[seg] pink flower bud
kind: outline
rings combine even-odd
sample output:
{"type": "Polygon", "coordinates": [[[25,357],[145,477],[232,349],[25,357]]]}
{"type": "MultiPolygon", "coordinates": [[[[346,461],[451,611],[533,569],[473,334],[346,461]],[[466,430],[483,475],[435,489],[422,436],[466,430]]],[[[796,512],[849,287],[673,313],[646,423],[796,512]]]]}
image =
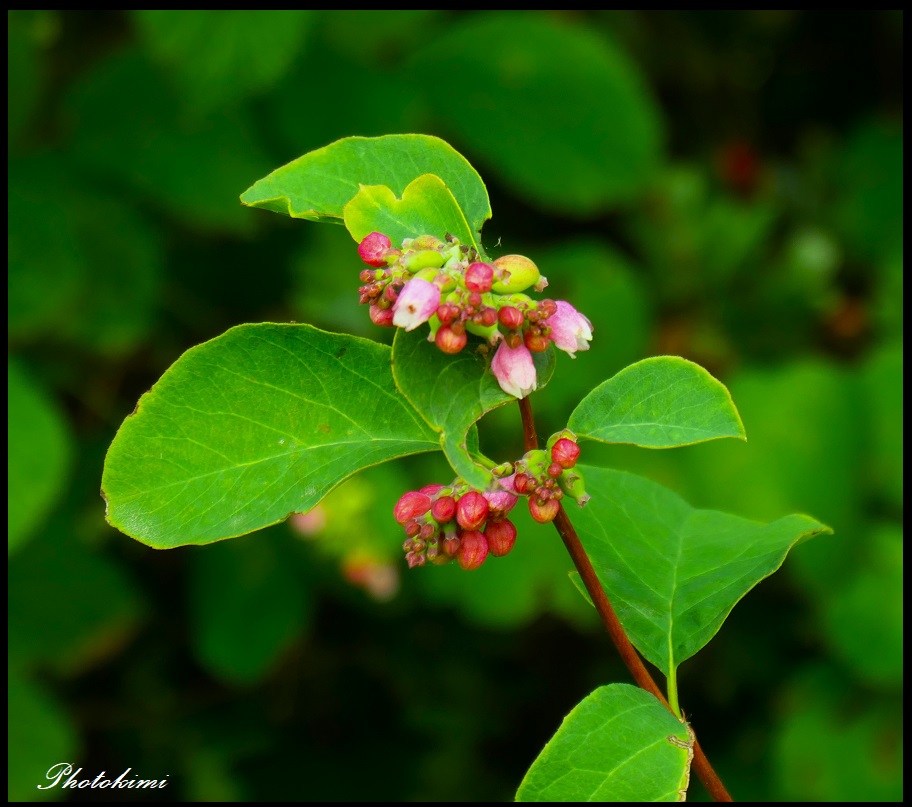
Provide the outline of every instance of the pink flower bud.
{"type": "Polygon", "coordinates": [[[522,327],[524,320],[524,315],[520,310],[512,306],[504,306],[498,310],[498,320],[504,327],[513,330],[518,329],[522,327]]]}
{"type": "Polygon", "coordinates": [[[580,454],[580,449],[577,443],[566,438],[561,438],[552,446],[551,453],[553,461],[561,466],[561,468],[568,469],[574,467],[580,454]]]}
{"type": "Polygon", "coordinates": [[[405,284],[393,306],[393,324],[406,330],[411,331],[428,320],[436,311],[440,303],[440,289],[432,283],[417,277],[414,277],[405,284]]]}
{"type": "Polygon", "coordinates": [[[443,496],[433,502],[431,509],[432,517],[440,524],[445,524],[451,521],[455,517],[457,506],[456,500],[450,496],[443,496]]]}
{"type": "Polygon", "coordinates": [[[559,501],[551,498],[544,499],[534,495],[529,498],[528,502],[530,513],[535,520],[540,523],[547,523],[553,520],[556,516],[560,507],[559,501]]]}
{"type": "Polygon", "coordinates": [[[509,512],[515,505],[518,499],[514,494],[504,490],[497,490],[495,491],[486,491],[482,494],[488,502],[490,515],[502,516],[509,512]]]}
{"type": "Polygon", "coordinates": [[[452,558],[456,557],[460,548],[461,544],[460,538],[454,534],[446,538],[443,543],[443,553],[452,558]]]}
{"type": "Polygon", "coordinates": [[[589,350],[589,342],[592,338],[592,327],[591,322],[568,303],[559,299],[556,303],[556,311],[548,318],[547,323],[551,330],[550,338],[558,348],[568,353],[571,357],[575,357],[575,351],[589,350]]]}
{"type": "Polygon", "coordinates": [[[552,462],[549,466],[547,472],[550,477],[555,478],[559,477],[563,471],[562,466],[556,462],[552,462]]]}
{"type": "Polygon", "coordinates": [[[465,530],[471,531],[480,529],[484,524],[489,514],[489,505],[487,499],[481,494],[476,491],[469,491],[460,498],[457,503],[456,514],[457,523],[465,530]]]}
{"type": "Polygon", "coordinates": [[[419,490],[419,492],[428,496],[432,497],[445,487],[444,484],[430,484],[423,487],[419,490]]]}
{"type": "Polygon", "coordinates": [[[358,251],[362,260],[369,265],[376,267],[381,267],[386,265],[386,253],[391,247],[391,242],[389,238],[381,233],[377,232],[372,232],[361,241],[358,247],[358,251]]]}
{"type": "Polygon", "coordinates": [[[461,533],[459,549],[456,556],[459,564],[464,570],[471,570],[479,568],[487,557],[489,548],[487,538],[481,533],[474,530],[461,533]]]}
{"type": "Polygon", "coordinates": [[[394,515],[395,519],[399,524],[404,525],[410,520],[425,514],[431,509],[431,500],[427,495],[414,491],[410,491],[403,495],[397,503],[394,509],[394,515]]]}
{"type": "Polygon", "coordinates": [[[487,540],[490,553],[496,557],[502,557],[508,554],[514,547],[517,535],[517,531],[514,525],[507,519],[491,521],[490,520],[486,526],[484,534],[487,540]]]}
{"type": "Polygon", "coordinates": [[[486,263],[478,262],[470,264],[465,273],[465,285],[467,289],[473,292],[485,293],[491,290],[494,274],[494,270],[492,266],[486,263]]]}
{"type": "Polygon", "coordinates": [[[445,353],[450,354],[455,354],[460,352],[465,346],[467,342],[467,336],[464,329],[456,329],[448,325],[444,325],[439,328],[435,337],[435,342],[438,348],[445,353]]]}
{"type": "Polygon", "coordinates": [[[500,386],[505,392],[518,398],[523,398],[535,390],[537,381],[536,371],[532,358],[531,352],[523,344],[513,349],[503,340],[494,355],[491,366],[500,386]]]}

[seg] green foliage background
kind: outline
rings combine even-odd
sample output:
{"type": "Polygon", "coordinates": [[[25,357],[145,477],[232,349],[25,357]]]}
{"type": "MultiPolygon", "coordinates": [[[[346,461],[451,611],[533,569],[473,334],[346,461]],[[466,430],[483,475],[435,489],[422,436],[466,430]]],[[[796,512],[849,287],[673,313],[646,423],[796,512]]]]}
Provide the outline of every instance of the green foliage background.
{"type": "MultiPolygon", "coordinates": [[[[897,800],[902,798],[902,14],[898,12],[86,12],[10,11],[9,22],[9,798],[98,798],[100,791],[36,791],[50,765],[67,760],[85,771],[170,778],[168,788],[139,795],[166,800],[507,800],[565,713],[601,684],[628,680],[591,610],[565,576],[570,566],[554,534],[522,518],[516,553],[471,575],[429,568],[405,574],[391,506],[404,490],[451,477],[440,455],[414,457],[363,473],[332,493],[316,511],[258,534],[205,547],[155,552],[107,527],[98,490],[104,452],[136,401],[183,351],[242,322],[295,320],[384,340],[357,302],[359,260],[346,231],[242,208],[237,196],[257,179],[295,157],[344,136],[420,132],[442,136],[471,161],[488,184],[494,216],[483,233],[487,247],[530,255],[552,282],[550,293],[574,301],[595,323],[593,349],[573,360],[561,355],[554,382],[533,400],[545,434],[558,430],[582,395],[632,361],[667,352],[699,362],[729,386],[750,442],[722,441],[666,452],[593,445],[584,459],[649,476],[701,506],[767,521],[804,511],[833,527],[836,535],[798,546],[781,571],[740,603],[713,642],[680,670],[681,699],[708,754],[737,800],[897,800]]],[[[479,424],[485,454],[504,460],[522,453],[517,411],[504,406],[479,424]]]]}

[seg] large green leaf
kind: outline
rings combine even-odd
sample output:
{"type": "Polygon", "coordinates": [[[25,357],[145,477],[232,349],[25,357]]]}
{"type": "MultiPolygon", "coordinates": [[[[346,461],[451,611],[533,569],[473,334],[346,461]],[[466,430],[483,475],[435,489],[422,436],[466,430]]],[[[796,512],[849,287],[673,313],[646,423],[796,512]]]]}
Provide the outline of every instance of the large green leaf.
{"type": "Polygon", "coordinates": [[[665,448],[691,444],[724,437],[746,438],[740,417],[726,388],[703,368],[683,358],[672,356],[660,356],[643,360],[627,367],[597,387],[584,398],[570,416],[569,427],[580,436],[611,443],[628,443],[651,448],[665,448]]]}
{"type": "Polygon", "coordinates": [[[516,794],[516,802],[684,801],[689,782],[693,740],[686,725],[677,720],[652,694],[629,684],[615,684],[598,688],[572,710],[526,774],[516,794]]]}
{"type": "Polygon", "coordinates": [[[456,135],[515,191],[546,209],[587,215],[638,195],[647,186],[659,162],[662,134],[658,111],[637,68],[616,45],[589,26],[579,25],[551,14],[484,11],[458,19],[426,38],[407,64],[411,76],[420,83],[435,125],[456,135]]]}
{"type": "Polygon", "coordinates": [[[591,561],[630,638],[643,655],[669,677],[681,662],[695,654],[714,636],[736,603],[759,582],[779,569],[792,546],[831,529],[806,515],[791,515],[765,525],[722,512],[695,509],[675,493],[649,480],[628,473],[588,466],[582,470],[592,497],[586,507],[572,516],[591,561]]]}
{"type": "Polygon", "coordinates": [[[371,232],[381,232],[388,236],[394,244],[401,243],[402,239],[428,234],[442,239],[447,233],[457,236],[461,243],[479,247],[461,209],[452,194],[440,178],[430,173],[416,179],[405,188],[399,200],[387,186],[362,186],[356,196],[346,204],[343,213],[345,226],[356,241],[360,241],[371,232]]]}
{"type": "Polygon", "coordinates": [[[425,174],[433,174],[440,177],[453,194],[473,233],[477,233],[491,214],[487,191],[479,175],[463,156],[440,138],[416,134],[402,134],[374,138],[348,137],[307,154],[277,169],[245,191],[241,197],[242,203],[309,220],[342,223],[344,206],[358,194],[361,185],[385,185],[399,197],[412,181],[425,174]]]}
{"type": "Polygon", "coordinates": [[[436,449],[440,442],[396,390],[390,370],[390,348],[367,340],[324,332],[307,325],[265,324],[239,326],[185,353],[139,401],[135,413],[123,423],[108,452],[102,481],[109,522],[129,535],[156,548],[207,543],[247,533],[278,522],[291,513],[307,511],[338,483],[358,470],[396,457],[436,449]]]}
{"type": "Polygon", "coordinates": [[[52,507],[66,477],[71,457],[70,437],[65,423],[55,404],[44,391],[32,382],[18,364],[10,361],[8,365],[8,549],[10,553],[26,540],[52,507]]]}
{"type": "Polygon", "coordinates": [[[200,114],[269,87],[284,74],[301,48],[310,27],[313,12],[308,10],[272,9],[147,9],[132,11],[144,43],[155,60],[172,72],[185,97],[187,107],[200,114]]]}
{"type": "MultiPolygon", "coordinates": [[[[427,331],[422,327],[409,333],[399,328],[393,342],[393,373],[396,385],[439,435],[440,445],[456,473],[475,488],[485,488],[491,479],[490,473],[469,456],[466,440],[469,427],[490,410],[518,399],[501,389],[494,375],[490,372],[488,359],[474,348],[473,341],[457,356],[446,355],[427,339],[427,331]]],[[[555,363],[554,348],[535,355],[539,389],[547,383],[553,372],[555,363]]]]}

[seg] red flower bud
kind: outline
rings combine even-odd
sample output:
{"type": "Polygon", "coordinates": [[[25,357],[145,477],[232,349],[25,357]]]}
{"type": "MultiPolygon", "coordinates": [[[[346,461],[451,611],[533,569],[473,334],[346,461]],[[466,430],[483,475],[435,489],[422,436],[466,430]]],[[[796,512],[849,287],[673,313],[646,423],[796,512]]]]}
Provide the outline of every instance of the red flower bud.
{"type": "Polygon", "coordinates": [[[411,519],[416,518],[428,512],[431,508],[431,501],[429,497],[423,493],[411,491],[403,495],[397,503],[394,509],[394,517],[399,524],[404,525],[411,519]]]}
{"type": "Polygon", "coordinates": [[[393,327],[393,318],[394,314],[392,308],[381,309],[378,305],[374,304],[369,307],[370,317],[373,323],[382,327],[393,327]]]}
{"type": "Polygon", "coordinates": [[[485,560],[489,550],[488,541],[482,533],[475,531],[462,532],[460,539],[460,546],[456,555],[459,565],[466,570],[472,570],[480,567],[485,560]]]}
{"type": "Polygon", "coordinates": [[[547,472],[549,476],[555,479],[560,476],[563,471],[562,466],[556,462],[552,462],[549,466],[547,472]]]}
{"type": "Polygon", "coordinates": [[[486,526],[484,534],[487,539],[490,553],[496,557],[502,557],[506,555],[511,551],[515,544],[517,533],[515,526],[507,519],[501,520],[489,521],[486,526]]]}
{"type": "Polygon", "coordinates": [[[391,248],[391,240],[386,236],[377,232],[372,232],[363,239],[360,243],[358,249],[359,254],[363,261],[369,265],[376,267],[381,267],[386,265],[385,257],[387,250],[391,248]]]}
{"type": "Polygon", "coordinates": [[[523,344],[523,336],[518,332],[511,332],[504,337],[504,341],[510,349],[515,349],[519,347],[523,344]]]}
{"type": "Polygon", "coordinates": [[[530,477],[526,474],[522,473],[518,473],[514,476],[513,485],[517,493],[524,494],[528,491],[529,485],[531,481],[530,477]]]}
{"type": "Polygon", "coordinates": [[[524,332],[524,341],[527,348],[532,352],[540,353],[546,351],[550,340],[539,332],[534,331],[530,328],[524,332]]]}
{"type": "Polygon", "coordinates": [[[459,316],[460,310],[454,303],[444,303],[439,306],[436,313],[442,325],[448,325],[454,321],[459,316]]]}
{"type": "Polygon", "coordinates": [[[522,327],[524,320],[524,315],[520,310],[512,306],[504,306],[498,310],[498,320],[504,327],[513,330],[518,329],[522,327]]]}
{"type": "Polygon", "coordinates": [[[493,267],[488,264],[480,262],[470,264],[465,273],[465,285],[467,289],[473,292],[485,293],[491,290],[494,273],[493,267]]]}
{"type": "Polygon", "coordinates": [[[417,554],[414,552],[409,552],[406,556],[406,560],[410,569],[415,567],[424,565],[426,562],[426,556],[423,554],[417,554]]]}
{"type": "Polygon", "coordinates": [[[461,333],[457,333],[457,330],[448,325],[443,325],[438,330],[435,337],[435,343],[439,349],[448,354],[455,354],[460,352],[465,346],[467,342],[467,336],[463,328],[461,333]]]}
{"type": "Polygon", "coordinates": [[[452,558],[456,557],[460,548],[461,544],[460,538],[454,535],[446,537],[443,543],[443,550],[445,554],[452,558]]]}
{"type": "Polygon", "coordinates": [[[432,497],[445,487],[445,485],[439,484],[430,484],[421,488],[419,492],[428,496],[432,497]]]}
{"type": "Polygon", "coordinates": [[[471,531],[480,529],[484,524],[489,514],[489,505],[484,496],[476,491],[469,491],[460,498],[457,504],[456,513],[457,523],[465,530],[471,531]]]}
{"type": "Polygon", "coordinates": [[[404,525],[404,531],[409,538],[413,538],[419,534],[421,530],[421,524],[415,519],[411,519],[404,525]]]}
{"type": "Polygon", "coordinates": [[[450,496],[443,496],[433,502],[431,509],[431,513],[434,519],[440,524],[445,524],[451,521],[455,516],[457,507],[456,500],[450,496]]]}
{"type": "Polygon", "coordinates": [[[547,523],[553,520],[558,512],[560,505],[558,501],[550,498],[546,500],[536,496],[531,496],[528,501],[530,513],[535,520],[540,523],[547,523]]]}
{"type": "Polygon", "coordinates": [[[566,470],[574,467],[580,454],[580,449],[577,443],[566,438],[560,438],[554,445],[551,450],[552,460],[566,470]]]}

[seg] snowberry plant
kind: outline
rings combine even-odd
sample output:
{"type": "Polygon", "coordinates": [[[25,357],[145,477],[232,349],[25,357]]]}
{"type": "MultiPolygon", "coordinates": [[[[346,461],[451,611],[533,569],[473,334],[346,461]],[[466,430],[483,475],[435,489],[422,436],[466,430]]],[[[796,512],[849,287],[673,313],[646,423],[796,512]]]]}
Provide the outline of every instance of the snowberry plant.
{"type": "Polygon", "coordinates": [[[349,137],[301,157],[255,183],[241,197],[242,203],[305,220],[343,224],[353,238],[352,265],[332,268],[351,273],[352,291],[377,327],[396,329],[391,345],[300,324],[244,324],[184,353],[141,400],[120,428],[107,454],[102,483],[109,523],[154,549],[209,543],[246,534],[311,509],[335,486],[361,469],[414,453],[443,451],[453,477],[433,480],[389,503],[389,517],[402,526],[404,559],[412,574],[444,574],[444,564],[471,573],[486,563],[505,563],[519,537],[510,512],[523,505],[537,522],[554,524],[576,570],[570,577],[598,613],[637,684],[607,683],[576,705],[530,767],[515,795],[521,801],[682,800],[689,786],[691,765],[716,801],[729,799],[678,703],[676,668],[710,641],[738,600],[781,565],[792,545],[829,529],[806,515],[791,515],[767,524],[691,507],[676,494],[645,478],[583,463],[587,440],[664,449],[722,438],[745,439],[743,424],[726,388],[700,366],[677,356],[647,357],[596,385],[568,415],[567,426],[540,445],[530,400],[555,373],[555,352],[597,350],[600,337],[585,314],[585,301],[547,298],[548,282],[532,258],[515,254],[493,257],[483,248],[480,232],[491,213],[485,185],[470,164],[446,143],[431,136],[408,134],[373,138],[349,137]],[[486,457],[479,444],[476,422],[492,409],[517,401],[526,450],[522,457],[486,457]],[[664,674],[664,688],[653,682],[641,656],[664,674]]]}

